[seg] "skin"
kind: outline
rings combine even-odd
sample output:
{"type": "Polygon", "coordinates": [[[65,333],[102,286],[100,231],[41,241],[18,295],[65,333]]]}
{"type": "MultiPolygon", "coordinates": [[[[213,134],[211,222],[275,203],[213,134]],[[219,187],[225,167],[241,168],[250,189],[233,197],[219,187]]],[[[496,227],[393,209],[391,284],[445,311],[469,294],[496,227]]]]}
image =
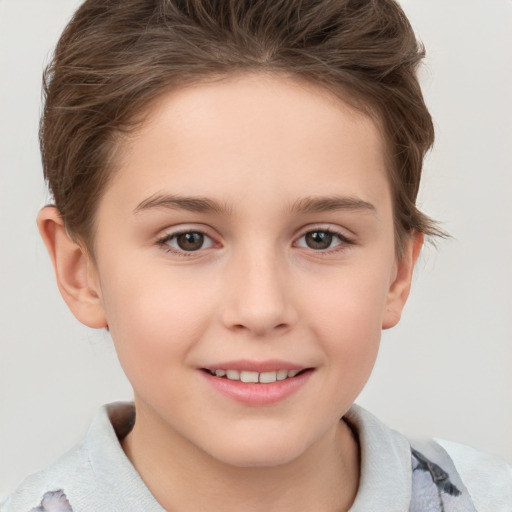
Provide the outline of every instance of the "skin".
{"type": "Polygon", "coordinates": [[[376,359],[382,329],[396,325],[409,292],[413,267],[421,247],[421,236],[410,236],[400,259],[395,254],[391,195],[385,167],[385,149],[376,123],[323,89],[280,76],[244,75],[167,93],[154,107],[143,127],[123,145],[117,170],[98,206],[93,259],[86,249],[69,238],[55,207],[42,209],[38,223],[53,261],[61,293],[76,317],[89,327],[109,328],[122,365],[134,389],[137,418],[133,431],[123,441],[123,448],[158,501],[168,510],[308,510],[331,511],[348,510],[355,497],[359,478],[358,446],[342,417],[366,383],[376,359]],[[226,360],[255,360],[280,359],[312,369],[305,384],[284,400],[265,406],[241,404],[212,389],[201,370],[226,360]],[[216,201],[216,211],[190,211],[168,201],[179,196],[216,201]],[[204,243],[197,251],[183,251],[174,233],[204,231],[204,243]],[[300,210],[299,206],[320,198],[343,198],[323,211],[300,210]],[[311,247],[311,232],[335,232],[326,248],[311,247]]]}

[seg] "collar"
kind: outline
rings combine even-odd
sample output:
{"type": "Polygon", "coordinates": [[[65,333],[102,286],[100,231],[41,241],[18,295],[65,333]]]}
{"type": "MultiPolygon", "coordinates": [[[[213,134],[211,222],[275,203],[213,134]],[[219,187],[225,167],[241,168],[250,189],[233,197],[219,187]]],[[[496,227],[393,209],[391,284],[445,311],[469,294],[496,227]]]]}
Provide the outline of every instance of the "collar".
{"type": "Polygon", "coordinates": [[[102,407],[94,419],[87,433],[85,441],[89,459],[94,472],[102,482],[106,483],[116,497],[117,502],[126,504],[125,510],[144,510],[144,512],[165,512],[155,499],[124,452],[119,441],[130,431],[133,426],[135,417],[135,408],[132,402],[115,402],[102,407]]]}
{"type": "Polygon", "coordinates": [[[361,461],[361,469],[359,489],[355,500],[349,512],[408,512],[411,500],[412,469],[411,464],[411,449],[408,440],[402,435],[386,426],[374,416],[360,406],[353,405],[345,415],[344,419],[354,431],[359,441],[361,461]]]}
{"type": "MultiPolygon", "coordinates": [[[[354,432],[359,441],[361,457],[361,471],[359,489],[355,500],[349,512],[408,512],[411,500],[411,487],[412,477],[410,444],[404,436],[386,426],[374,416],[360,406],[353,405],[343,418],[354,432]]],[[[147,512],[163,512],[163,508],[158,504],[125,454],[119,442],[133,427],[135,415],[134,403],[129,402],[116,402],[102,407],[91,424],[85,440],[90,461],[94,471],[127,505],[127,509],[140,510],[147,512]]]]}

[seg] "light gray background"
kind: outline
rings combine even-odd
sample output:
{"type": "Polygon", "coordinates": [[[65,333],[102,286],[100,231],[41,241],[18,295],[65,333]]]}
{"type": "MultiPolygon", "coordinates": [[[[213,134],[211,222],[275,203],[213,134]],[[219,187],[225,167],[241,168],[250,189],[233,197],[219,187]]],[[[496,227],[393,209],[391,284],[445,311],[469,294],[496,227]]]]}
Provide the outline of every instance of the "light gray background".
{"type": "MultiPolygon", "coordinates": [[[[439,243],[438,250],[426,249],[418,266],[412,295],[401,324],[384,335],[380,358],[369,384],[358,401],[390,425],[412,436],[433,435],[463,442],[512,458],[512,200],[512,1],[506,0],[403,0],[403,5],[428,51],[427,66],[422,73],[425,94],[437,126],[437,140],[434,152],[428,158],[420,204],[427,213],[441,220],[455,239],[439,243]]],[[[59,34],[78,2],[74,0],[0,0],[0,292],[0,496],[5,494],[27,473],[47,465],[81,437],[100,403],[130,398],[130,389],[118,365],[108,334],[82,328],[67,310],[58,293],[48,257],[36,231],[35,216],[47,199],[39,159],[37,135],[42,67],[59,34]]]]}

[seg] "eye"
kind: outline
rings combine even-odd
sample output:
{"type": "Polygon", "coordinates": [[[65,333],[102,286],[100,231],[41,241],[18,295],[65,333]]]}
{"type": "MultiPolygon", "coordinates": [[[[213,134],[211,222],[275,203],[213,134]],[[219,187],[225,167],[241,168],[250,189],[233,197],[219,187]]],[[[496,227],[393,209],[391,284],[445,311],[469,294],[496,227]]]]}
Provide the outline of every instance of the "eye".
{"type": "Polygon", "coordinates": [[[171,252],[183,253],[184,252],[193,252],[212,247],[214,244],[212,239],[204,233],[200,231],[188,231],[169,234],[157,242],[158,244],[164,247],[163,248],[171,252]]]}
{"type": "Polygon", "coordinates": [[[348,245],[353,243],[352,241],[342,234],[331,230],[321,229],[309,231],[300,237],[296,243],[297,247],[305,247],[319,251],[324,251],[335,248],[342,245],[348,245]]]}

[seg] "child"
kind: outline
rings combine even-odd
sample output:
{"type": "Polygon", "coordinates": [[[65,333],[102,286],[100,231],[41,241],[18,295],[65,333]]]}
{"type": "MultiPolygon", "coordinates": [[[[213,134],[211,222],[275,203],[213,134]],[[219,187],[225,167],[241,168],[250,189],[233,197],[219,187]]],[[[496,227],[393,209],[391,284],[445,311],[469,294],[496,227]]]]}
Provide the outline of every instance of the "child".
{"type": "Polygon", "coordinates": [[[353,403],[369,376],[377,354],[381,328],[396,326],[409,291],[412,273],[425,235],[443,234],[415,205],[423,157],[433,141],[432,123],[414,75],[422,53],[401,10],[391,1],[368,2],[116,1],[85,1],[61,38],[46,78],[46,102],[41,133],[44,168],[56,205],[43,208],[37,221],[53,262],[60,291],[75,316],[86,326],[109,329],[122,365],[134,389],[134,404],[112,404],[101,410],[82,443],[48,469],[29,478],[11,495],[1,512],[37,510],[91,511],[96,510],[300,510],[331,511],[510,510],[512,482],[505,462],[487,457],[454,445],[430,442],[414,446],[353,403]],[[481,474],[491,476],[482,486],[481,474]]]}

